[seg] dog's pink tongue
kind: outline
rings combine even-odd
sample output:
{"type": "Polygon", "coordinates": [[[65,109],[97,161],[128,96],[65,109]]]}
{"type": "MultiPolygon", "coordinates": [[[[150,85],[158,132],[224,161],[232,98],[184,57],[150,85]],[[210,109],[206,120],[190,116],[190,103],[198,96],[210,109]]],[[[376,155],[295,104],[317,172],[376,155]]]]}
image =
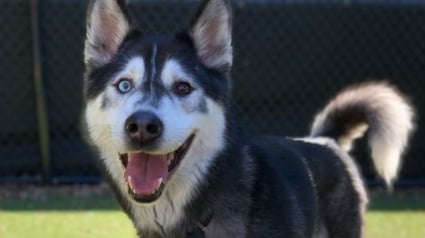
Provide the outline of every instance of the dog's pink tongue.
{"type": "Polygon", "coordinates": [[[127,167],[124,174],[126,180],[129,184],[134,193],[141,195],[148,195],[153,193],[161,184],[161,182],[166,183],[168,176],[168,172],[167,155],[153,155],[142,153],[131,153],[127,156],[129,156],[127,167]]]}

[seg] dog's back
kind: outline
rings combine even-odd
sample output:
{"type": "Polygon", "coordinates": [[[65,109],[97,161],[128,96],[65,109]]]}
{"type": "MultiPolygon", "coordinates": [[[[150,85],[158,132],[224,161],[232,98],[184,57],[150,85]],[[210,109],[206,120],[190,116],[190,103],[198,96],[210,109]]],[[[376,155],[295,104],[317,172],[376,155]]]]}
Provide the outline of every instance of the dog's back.
{"type": "MultiPolygon", "coordinates": [[[[388,83],[377,82],[349,87],[337,95],[316,117],[310,136],[305,138],[286,138],[275,136],[262,136],[243,142],[243,159],[236,157],[240,162],[214,175],[213,180],[222,182],[219,186],[237,179],[244,182],[240,188],[247,188],[246,193],[238,194],[233,190],[222,190],[224,197],[250,196],[230,206],[224,206],[225,211],[215,207],[217,213],[233,213],[225,210],[237,210],[239,206],[249,206],[244,228],[236,230],[229,229],[225,237],[244,234],[236,237],[311,237],[320,238],[331,237],[358,238],[364,236],[364,215],[368,200],[362,178],[353,158],[347,153],[352,147],[354,140],[363,136],[367,130],[373,158],[379,173],[389,187],[396,177],[399,167],[401,157],[413,128],[413,109],[403,95],[388,83]],[[241,166],[245,172],[229,178],[221,175],[235,171],[241,166]]],[[[207,237],[215,237],[216,230],[207,227],[207,237]]],[[[235,161],[227,158],[228,165],[235,161]]],[[[213,218],[211,224],[220,222],[213,218]]],[[[219,200],[210,204],[220,204],[219,200]]],[[[217,225],[212,225],[217,229],[217,225]]]]}

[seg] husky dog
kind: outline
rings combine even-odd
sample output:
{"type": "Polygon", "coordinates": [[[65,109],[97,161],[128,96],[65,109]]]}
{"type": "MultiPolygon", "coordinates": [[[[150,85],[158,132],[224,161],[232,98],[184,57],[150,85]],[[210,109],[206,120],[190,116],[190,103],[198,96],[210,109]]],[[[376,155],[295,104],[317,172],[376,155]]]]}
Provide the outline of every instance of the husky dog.
{"type": "Polygon", "coordinates": [[[272,237],[301,238],[324,237],[356,238],[363,236],[364,216],[367,200],[364,184],[353,160],[348,153],[354,140],[364,135],[367,130],[374,164],[378,173],[390,185],[396,177],[400,162],[400,157],[408,142],[409,135],[413,128],[413,109],[398,91],[387,83],[368,83],[349,88],[339,94],[315,117],[310,136],[303,138],[290,138],[267,136],[252,138],[245,136],[232,113],[230,73],[233,60],[232,47],[232,18],[229,0],[204,0],[187,31],[166,37],[145,36],[135,25],[123,0],[93,0],[88,13],[87,36],[85,47],[86,78],[85,83],[86,108],[85,119],[90,139],[99,153],[99,159],[122,207],[132,221],[140,237],[204,237],[213,238],[272,237]]]}

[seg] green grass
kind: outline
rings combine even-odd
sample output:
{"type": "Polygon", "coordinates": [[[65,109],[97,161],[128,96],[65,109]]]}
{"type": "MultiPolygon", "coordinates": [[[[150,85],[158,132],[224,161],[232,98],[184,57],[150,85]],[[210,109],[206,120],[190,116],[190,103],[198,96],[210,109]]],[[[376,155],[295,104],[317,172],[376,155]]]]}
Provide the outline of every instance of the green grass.
{"type": "Polygon", "coordinates": [[[391,195],[381,192],[375,192],[371,194],[370,208],[369,209],[366,218],[366,233],[368,238],[425,238],[425,194],[423,190],[421,191],[405,191],[396,193],[391,195]]]}
{"type": "MultiPolygon", "coordinates": [[[[29,237],[34,238],[47,238],[52,237],[71,238],[100,237],[104,238],[127,237],[135,237],[135,233],[129,220],[119,209],[114,199],[110,196],[88,196],[76,197],[55,194],[39,199],[0,199],[0,237],[13,238],[29,237]]],[[[367,215],[367,237],[372,238],[425,238],[425,193],[421,191],[408,191],[389,196],[382,192],[372,192],[371,206],[367,215]]]]}
{"type": "Polygon", "coordinates": [[[110,196],[80,197],[73,197],[61,195],[50,196],[46,199],[26,200],[12,200],[10,199],[0,200],[0,237],[11,238],[20,238],[24,237],[41,238],[57,237],[64,238],[87,238],[100,237],[105,238],[128,237],[136,237],[135,232],[130,222],[124,213],[120,211],[117,204],[114,199],[110,196]]]}

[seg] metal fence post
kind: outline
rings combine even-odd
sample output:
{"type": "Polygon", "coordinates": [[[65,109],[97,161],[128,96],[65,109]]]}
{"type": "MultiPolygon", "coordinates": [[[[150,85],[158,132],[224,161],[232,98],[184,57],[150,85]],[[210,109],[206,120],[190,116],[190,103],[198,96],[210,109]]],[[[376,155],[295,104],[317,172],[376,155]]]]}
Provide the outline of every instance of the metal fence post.
{"type": "Polygon", "coordinates": [[[42,67],[41,44],[40,40],[39,9],[39,4],[38,0],[30,0],[30,15],[32,35],[33,68],[33,78],[34,82],[35,98],[39,139],[40,152],[42,161],[43,169],[43,181],[47,183],[50,179],[51,170],[50,172],[50,145],[49,130],[47,109],[46,96],[44,91],[43,78],[42,67]]]}

